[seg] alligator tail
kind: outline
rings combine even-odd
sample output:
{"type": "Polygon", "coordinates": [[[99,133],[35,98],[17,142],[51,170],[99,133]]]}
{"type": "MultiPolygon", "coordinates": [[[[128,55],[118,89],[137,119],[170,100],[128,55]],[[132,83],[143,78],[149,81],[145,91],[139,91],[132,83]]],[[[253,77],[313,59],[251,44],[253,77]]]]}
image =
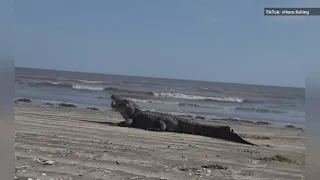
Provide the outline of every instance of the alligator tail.
{"type": "Polygon", "coordinates": [[[256,146],[258,146],[245,140],[231,130],[230,126],[218,126],[208,125],[196,123],[189,124],[185,122],[184,121],[183,126],[185,128],[181,128],[185,131],[183,133],[199,135],[214,138],[216,138],[228,141],[233,142],[250,145],[256,146]]]}
{"type": "Polygon", "coordinates": [[[228,133],[230,133],[226,138],[225,140],[231,141],[244,144],[255,146],[257,146],[257,145],[252,143],[245,140],[237,134],[231,131],[228,133]]]}

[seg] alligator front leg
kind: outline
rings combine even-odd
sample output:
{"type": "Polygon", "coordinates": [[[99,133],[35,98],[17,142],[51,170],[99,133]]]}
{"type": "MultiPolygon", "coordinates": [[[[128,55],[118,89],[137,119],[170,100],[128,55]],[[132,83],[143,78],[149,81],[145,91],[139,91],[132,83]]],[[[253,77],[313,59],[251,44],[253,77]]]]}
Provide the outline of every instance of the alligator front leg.
{"type": "Polygon", "coordinates": [[[133,121],[132,119],[125,119],[125,121],[123,121],[117,124],[118,126],[123,127],[132,127],[133,121]]]}
{"type": "Polygon", "coordinates": [[[131,119],[127,119],[126,118],[125,123],[127,126],[131,126],[133,122],[133,120],[131,119]]]}
{"type": "Polygon", "coordinates": [[[166,131],[167,127],[167,126],[164,121],[160,120],[159,123],[159,127],[160,131],[166,131]]]}

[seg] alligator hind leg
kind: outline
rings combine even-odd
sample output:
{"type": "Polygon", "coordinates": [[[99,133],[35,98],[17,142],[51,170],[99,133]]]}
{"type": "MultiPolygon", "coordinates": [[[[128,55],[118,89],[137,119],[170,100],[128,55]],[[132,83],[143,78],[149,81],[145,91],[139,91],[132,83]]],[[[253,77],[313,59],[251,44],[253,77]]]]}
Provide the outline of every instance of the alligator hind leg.
{"type": "Polygon", "coordinates": [[[155,123],[150,124],[150,126],[148,127],[142,128],[150,131],[159,131],[161,132],[166,131],[167,127],[167,126],[164,121],[160,121],[162,120],[159,121],[154,124],[155,123]]]}
{"type": "Polygon", "coordinates": [[[124,127],[129,127],[126,122],[127,121],[123,121],[115,124],[117,125],[115,126],[124,127]]]}
{"type": "Polygon", "coordinates": [[[160,120],[159,123],[160,128],[159,126],[160,130],[161,131],[166,131],[167,127],[164,121],[160,120]]]}
{"type": "Polygon", "coordinates": [[[127,126],[131,126],[133,122],[133,120],[131,119],[127,119],[126,118],[125,123],[127,126]]]}

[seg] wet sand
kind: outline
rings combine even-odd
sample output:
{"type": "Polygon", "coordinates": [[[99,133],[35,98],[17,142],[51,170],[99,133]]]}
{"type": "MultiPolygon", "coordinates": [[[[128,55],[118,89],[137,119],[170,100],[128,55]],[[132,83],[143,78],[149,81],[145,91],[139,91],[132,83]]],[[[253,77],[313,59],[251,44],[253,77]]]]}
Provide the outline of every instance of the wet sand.
{"type": "Polygon", "coordinates": [[[278,179],[297,180],[303,179],[305,168],[305,131],[295,128],[278,128],[255,124],[235,122],[223,122],[205,121],[209,123],[229,125],[239,134],[247,140],[259,145],[258,147],[249,146],[206,137],[166,132],[154,132],[130,128],[117,127],[96,123],[85,122],[80,120],[118,122],[122,121],[121,116],[113,111],[107,111],[103,114],[99,111],[74,108],[61,108],[34,105],[26,103],[16,104],[15,126],[16,130],[15,152],[16,156],[15,163],[16,179],[75,179],[92,179],[127,180],[131,179],[142,180],[161,179],[180,180],[199,179],[222,180],[232,179],[255,180],[274,180],[278,179]]]}

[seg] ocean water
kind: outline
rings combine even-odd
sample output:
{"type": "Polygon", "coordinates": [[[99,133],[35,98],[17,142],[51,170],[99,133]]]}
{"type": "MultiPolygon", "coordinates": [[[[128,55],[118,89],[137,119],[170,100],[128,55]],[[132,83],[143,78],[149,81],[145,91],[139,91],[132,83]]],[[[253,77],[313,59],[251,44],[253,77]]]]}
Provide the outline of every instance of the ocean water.
{"type": "Polygon", "coordinates": [[[183,113],[206,117],[223,118],[235,118],[256,121],[266,121],[276,124],[290,124],[303,126],[305,122],[305,88],[277,87],[252,85],[193,81],[126,76],[84,73],[34,69],[24,68],[16,68],[16,76],[15,85],[16,98],[28,98],[32,99],[33,103],[39,104],[47,102],[54,103],[64,102],[73,103],[80,107],[97,107],[103,110],[110,109],[110,94],[117,94],[130,99],[134,101],[143,108],[148,109],[176,113],[183,113]]]}

